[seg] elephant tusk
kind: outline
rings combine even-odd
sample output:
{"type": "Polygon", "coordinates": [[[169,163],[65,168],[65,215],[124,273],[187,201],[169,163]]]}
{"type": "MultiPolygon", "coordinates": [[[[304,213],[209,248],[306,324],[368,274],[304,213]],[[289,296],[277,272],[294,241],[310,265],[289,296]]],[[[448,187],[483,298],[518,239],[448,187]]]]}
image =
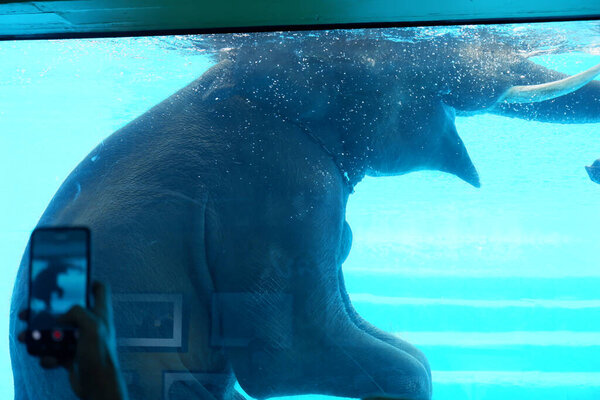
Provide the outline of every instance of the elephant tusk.
{"type": "Polygon", "coordinates": [[[600,74],[600,64],[599,64],[581,73],[556,81],[536,85],[514,86],[508,89],[500,98],[498,102],[511,103],[528,103],[539,102],[553,99],[571,93],[585,85],[593,79],[596,75],[600,74]]]}

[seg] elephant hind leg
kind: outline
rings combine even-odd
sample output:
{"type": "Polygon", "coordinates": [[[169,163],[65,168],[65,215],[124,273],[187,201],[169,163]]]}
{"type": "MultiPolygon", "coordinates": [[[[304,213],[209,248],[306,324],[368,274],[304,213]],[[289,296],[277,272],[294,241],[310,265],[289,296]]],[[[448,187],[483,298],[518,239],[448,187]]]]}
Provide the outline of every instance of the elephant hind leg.
{"type": "Polygon", "coordinates": [[[383,341],[411,355],[419,361],[425,368],[429,377],[431,377],[431,373],[429,363],[425,355],[413,345],[405,341],[400,338],[382,330],[373,325],[361,317],[352,305],[348,294],[346,290],[342,272],[340,269],[339,276],[340,295],[345,305],[347,313],[352,321],[362,330],[378,339],[383,341]]]}
{"type": "MultiPolygon", "coordinates": [[[[296,301],[293,310],[306,310],[298,313],[292,313],[290,320],[289,309],[281,309],[273,320],[274,309],[267,310],[264,317],[270,321],[291,321],[292,339],[282,345],[276,328],[272,337],[258,335],[246,345],[227,346],[226,351],[242,388],[250,395],[259,398],[316,393],[345,397],[361,398],[380,397],[403,399],[430,399],[429,375],[423,365],[408,353],[374,337],[358,327],[349,317],[336,291],[326,299],[311,299],[320,305],[327,304],[326,311],[321,307],[315,309],[309,304],[301,304],[304,300],[296,301]]],[[[244,320],[246,324],[255,323],[257,327],[245,326],[248,332],[264,327],[267,322],[260,314],[253,312],[253,318],[244,320]]],[[[249,310],[240,310],[245,314],[249,310]]]]}
{"type": "MultiPolygon", "coordinates": [[[[338,283],[340,297],[345,306],[346,311],[350,318],[356,326],[377,339],[385,342],[396,348],[409,354],[419,361],[423,366],[431,379],[431,373],[429,363],[426,357],[421,351],[411,344],[397,337],[374,326],[360,316],[353,307],[345,286],[345,281],[341,267],[338,271],[338,283]]],[[[348,223],[344,222],[343,238],[342,239],[343,247],[341,260],[345,260],[349,253],[352,240],[352,232],[348,223]]]]}

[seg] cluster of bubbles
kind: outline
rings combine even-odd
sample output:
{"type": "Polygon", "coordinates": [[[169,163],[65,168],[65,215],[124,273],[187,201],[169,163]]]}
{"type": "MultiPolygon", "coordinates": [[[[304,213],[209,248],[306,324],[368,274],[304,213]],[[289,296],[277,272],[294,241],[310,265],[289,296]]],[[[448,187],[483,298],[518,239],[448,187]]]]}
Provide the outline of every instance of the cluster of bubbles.
{"type": "Polygon", "coordinates": [[[600,21],[576,21],[573,22],[527,23],[476,25],[462,25],[380,28],[263,32],[193,35],[167,37],[161,38],[165,47],[185,52],[203,52],[209,55],[216,56],[224,49],[254,48],[259,49],[269,45],[287,46],[292,45],[300,47],[306,41],[340,41],[358,39],[366,39],[387,40],[399,42],[414,42],[440,39],[444,36],[468,40],[488,40],[502,42],[526,53],[545,54],[556,54],[575,51],[593,54],[600,54],[600,21]]]}

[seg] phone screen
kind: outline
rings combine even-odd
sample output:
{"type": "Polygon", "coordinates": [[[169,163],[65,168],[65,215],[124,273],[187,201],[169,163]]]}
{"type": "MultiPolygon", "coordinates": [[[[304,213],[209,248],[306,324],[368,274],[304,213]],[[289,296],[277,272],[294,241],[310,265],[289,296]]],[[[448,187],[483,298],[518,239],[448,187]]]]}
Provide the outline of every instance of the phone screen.
{"type": "Polygon", "coordinates": [[[76,334],[73,328],[58,323],[56,317],[67,312],[73,305],[87,306],[89,266],[89,230],[85,228],[39,228],[32,233],[30,244],[30,281],[28,347],[31,352],[39,354],[51,354],[57,351],[72,350],[76,334]]]}

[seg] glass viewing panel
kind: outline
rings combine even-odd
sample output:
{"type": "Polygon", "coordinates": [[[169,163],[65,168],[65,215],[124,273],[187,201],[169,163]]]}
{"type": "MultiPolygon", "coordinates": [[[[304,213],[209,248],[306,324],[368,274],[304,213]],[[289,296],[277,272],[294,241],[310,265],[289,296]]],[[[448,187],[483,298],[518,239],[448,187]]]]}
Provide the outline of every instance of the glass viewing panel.
{"type": "Polygon", "coordinates": [[[133,400],[268,398],[280,396],[427,399],[600,399],[600,161],[600,85],[600,25],[596,22],[369,29],[0,43],[0,165],[6,190],[0,200],[4,306],[6,316],[12,292],[10,343],[14,389],[7,346],[0,354],[1,398],[30,399],[72,399],[65,371],[43,371],[14,336],[25,327],[15,318],[27,299],[27,260],[19,261],[36,224],[89,226],[92,237],[92,276],[111,285],[120,361],[133,400]]]}

